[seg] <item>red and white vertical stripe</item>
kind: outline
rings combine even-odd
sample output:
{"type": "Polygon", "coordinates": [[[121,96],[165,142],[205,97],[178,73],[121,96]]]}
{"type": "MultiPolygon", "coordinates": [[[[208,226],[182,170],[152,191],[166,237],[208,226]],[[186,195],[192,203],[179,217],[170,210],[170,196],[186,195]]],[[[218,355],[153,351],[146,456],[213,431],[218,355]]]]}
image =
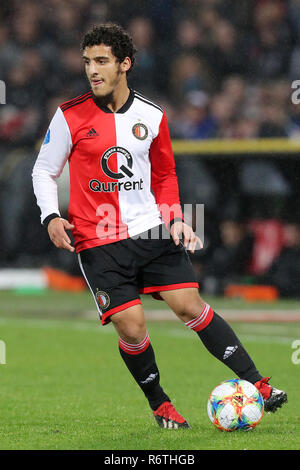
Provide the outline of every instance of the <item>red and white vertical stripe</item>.
{"type": "Polygon", "coordinates": [[[147,333],[144,339],[141,343],[137,344],[131,344],[126,342],[120,338],[119,339],[119,347],[125,352],[129,354],[136,355],[141,353],[145,351],[148,347],[150,343],[149,337],[148,333],[147,333]]]}
{"type": "Polygon", "coordinates": [[[209,304],[205,304],[203,309],[202,311],[197,317],[190,321],[185,323],[185,325],[197,332],[198,332],[204,329],[211,321],[213,317],[214,312],[213,311],[209,304]]]}

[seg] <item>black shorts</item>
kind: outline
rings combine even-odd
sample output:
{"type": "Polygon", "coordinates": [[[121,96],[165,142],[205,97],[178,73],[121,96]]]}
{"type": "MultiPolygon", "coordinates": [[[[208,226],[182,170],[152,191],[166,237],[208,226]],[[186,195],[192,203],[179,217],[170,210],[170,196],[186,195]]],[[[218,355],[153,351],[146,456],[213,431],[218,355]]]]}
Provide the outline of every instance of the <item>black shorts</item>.
{"type": "Polygon", "coordinates": [[[163,225],[159,227],[159,234],[156,239],[150,238],[153,229],[139,235],[139,238],[130,238],[116,242],[91,248],[81,251],[78,255],[79,262],[82,272],[95,300],[102,324],[104,325],[110,322],[110,316],[129,307],[141,303],[140,294],[152,294],[154,298],[162,300],[158,292],[189,287],[199,287],[188,253],[181,242],[177,247],[163,225]]]}

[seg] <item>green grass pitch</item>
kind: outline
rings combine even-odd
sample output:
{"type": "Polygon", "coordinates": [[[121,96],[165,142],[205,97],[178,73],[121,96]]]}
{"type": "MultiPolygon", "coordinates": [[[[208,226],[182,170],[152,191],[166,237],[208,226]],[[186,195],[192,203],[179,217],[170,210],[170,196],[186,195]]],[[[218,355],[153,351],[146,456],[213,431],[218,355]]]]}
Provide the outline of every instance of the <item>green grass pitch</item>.
{"type": "MultiPolygon", "coordinates": [[[[102,327],[97,320],[82,316],[82,312],[95,308],[89,294],[49,293],[34,296],[22,294],[0,293],[0,338],[6,344],[6,365],[0,365],[0,449],[32,449],[179,450],[229,449],[286,450],[299,449],[300,436],[299,393],[300,366],[292,363],[292,342],[300,337],[300,324],[257,324],[233,323],[233,327],[254,359],[262,374],[271,375],[274,385],[287,391],[289,402],[275,414],[265,414],[260,424],[254,431],[246,432],[222,433],[213,427],[207,416],[206,404],[209,393],[220,382],[234,377],[231,371],[208,354],[196,335],[179,322],[148,322],[148,328],[161,374],[161,383],[178,410],[190,423],[192,429],[171,431],[158,428],[146,400],[125,367],[119,355],[117,344],[117,336],[112,326],[102,327]]],[[[147,307],[162,309],[163,303],[146,299],[147,307]]],[[[218,313],[222,313],[222,299],[217,299],[218,313]]]]}

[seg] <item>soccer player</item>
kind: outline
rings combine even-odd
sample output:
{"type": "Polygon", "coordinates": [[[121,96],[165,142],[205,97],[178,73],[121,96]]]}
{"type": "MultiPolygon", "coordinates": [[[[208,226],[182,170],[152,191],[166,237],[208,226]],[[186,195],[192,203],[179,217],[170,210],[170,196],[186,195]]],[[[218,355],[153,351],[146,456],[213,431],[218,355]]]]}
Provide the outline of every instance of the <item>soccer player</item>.
{"type": "Polygon", "coordinates": [[[198,286],[187,249],[193,253],[201,241],[184,221],[180,206],[178,186],[166,115],[162,108],[146,97],[128,87],[127,76],[134,64],[136,50],[129,35],[118,25],[104,24],[94,28],[84,36],[82,44],[83,62],[91,90],[60,105],[51,122],[33,169],[33,187],[41,212],[41,220],[55,246],[78,254],[79,265],[96,303],[102,324],[112,322],[117,332],[120,354],[130,372],[144,393],[160,427],[175,428],[189,427],[188,423],[175,409],[162,387],[153,349],[150,342],[139,293],[151,294],[158,299],[163,299],[188,328],[194,330],[210,353],[233,370],[235,375],[256,385],[263,395],[266,411],[274,411],[288,399],[286,393],[268,385],[269,377],[263,378],[232,329],[199,295],[198,286]],[[70,187],[69,220],[61,218],[58,203],[56,180],[68,160],[69,165],[70,187]],[[67,231],[72,230],[75,242],[73,247],[67,231]]]}

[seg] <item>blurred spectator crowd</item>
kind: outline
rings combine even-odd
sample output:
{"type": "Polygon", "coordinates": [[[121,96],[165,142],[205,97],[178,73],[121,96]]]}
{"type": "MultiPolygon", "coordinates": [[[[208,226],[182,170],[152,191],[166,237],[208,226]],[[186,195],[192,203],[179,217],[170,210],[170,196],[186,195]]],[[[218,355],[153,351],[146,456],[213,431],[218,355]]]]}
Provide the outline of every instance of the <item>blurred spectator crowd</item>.
{"type": "MultiPolygon", "coordinates": [[[[62,102],[83,93],[88,89],[79,48],[82,36],[92,25],[108,21],[119,23],[129,31],[138,50],[137,62],[129,78],[130,85],[159,103],[166,109],[172,138],[185,139],[233,138],[240,139],[279,137],[296,138],[300,136],[300,106],[291,103],[292,81],[300,79],[300,0],[175,0],[1,0],[0,13],[0,79],[6,83],[6,105],[0,105],[0,241],[3,248],[0,258],[0,265],[39,263],[54,253],[55,258],[68,265],[64,254],[54,252],[45,233],[39,224],[39,211],[33,198],[30,176],[40,143],[57,106],[62,102]]],[[[230,230],[221,220],[219,210],[222,191],[218,179],[205,163],[180,161],[178,165],[179,178],[182,182],[183,201],[205,203],[207,208],[207,231],[217,235],[208,238],[209,242],[197,262],[200,281],[207,291],[220,292],[225,289],[218,279],[224,278],[224,267],[230,265],[240,274],[249,272],[249,254],[253,247],[253,236],[243,229],[229,235],[230,230]],[[243,240],[237,249],[233,248],[232,238],[243,240]],[[196,178],[195,184],[191,185],[191,178],[196,178]]],[[[246,185],[259,174],[269,175],[270,192],[266,194],[266,180],[262,179],[260,197],[279,197],[292,199],[297,182],[292,168],[291,178],[272,163],[261,161],[263,168],[252,168],[250,160],[248,166],[240,167],[238,177],[248,204],[256,205],[256,195],[246,185]]],[[[225,179],[222,184],[232,188],[232,172],[225,169],[225,179]]],[[[269,214],[271,219],[278,216],[278,212],[269,214]]]]}
{"type": "Polygon", "coordinates": [[[138,50],[138,60],[130,78],[131,84],[141,92],[161,102],[166,107],[173,137],[185,138],[210,138],[214,137],[237,138],[294,136],[300,132],[299,106],[291,104],[291,82],[300,78],[300,0],[195,0],[96,0],[2,0],[0,12],[0,77],[7,85],[8,105],[1,110],[1,141],[34,144],[44,130],[58,103],[82,93],[87,87],[79,46],[82,34],[94,24],[107,21],[118,22],[128,29],[138,50]]]}

